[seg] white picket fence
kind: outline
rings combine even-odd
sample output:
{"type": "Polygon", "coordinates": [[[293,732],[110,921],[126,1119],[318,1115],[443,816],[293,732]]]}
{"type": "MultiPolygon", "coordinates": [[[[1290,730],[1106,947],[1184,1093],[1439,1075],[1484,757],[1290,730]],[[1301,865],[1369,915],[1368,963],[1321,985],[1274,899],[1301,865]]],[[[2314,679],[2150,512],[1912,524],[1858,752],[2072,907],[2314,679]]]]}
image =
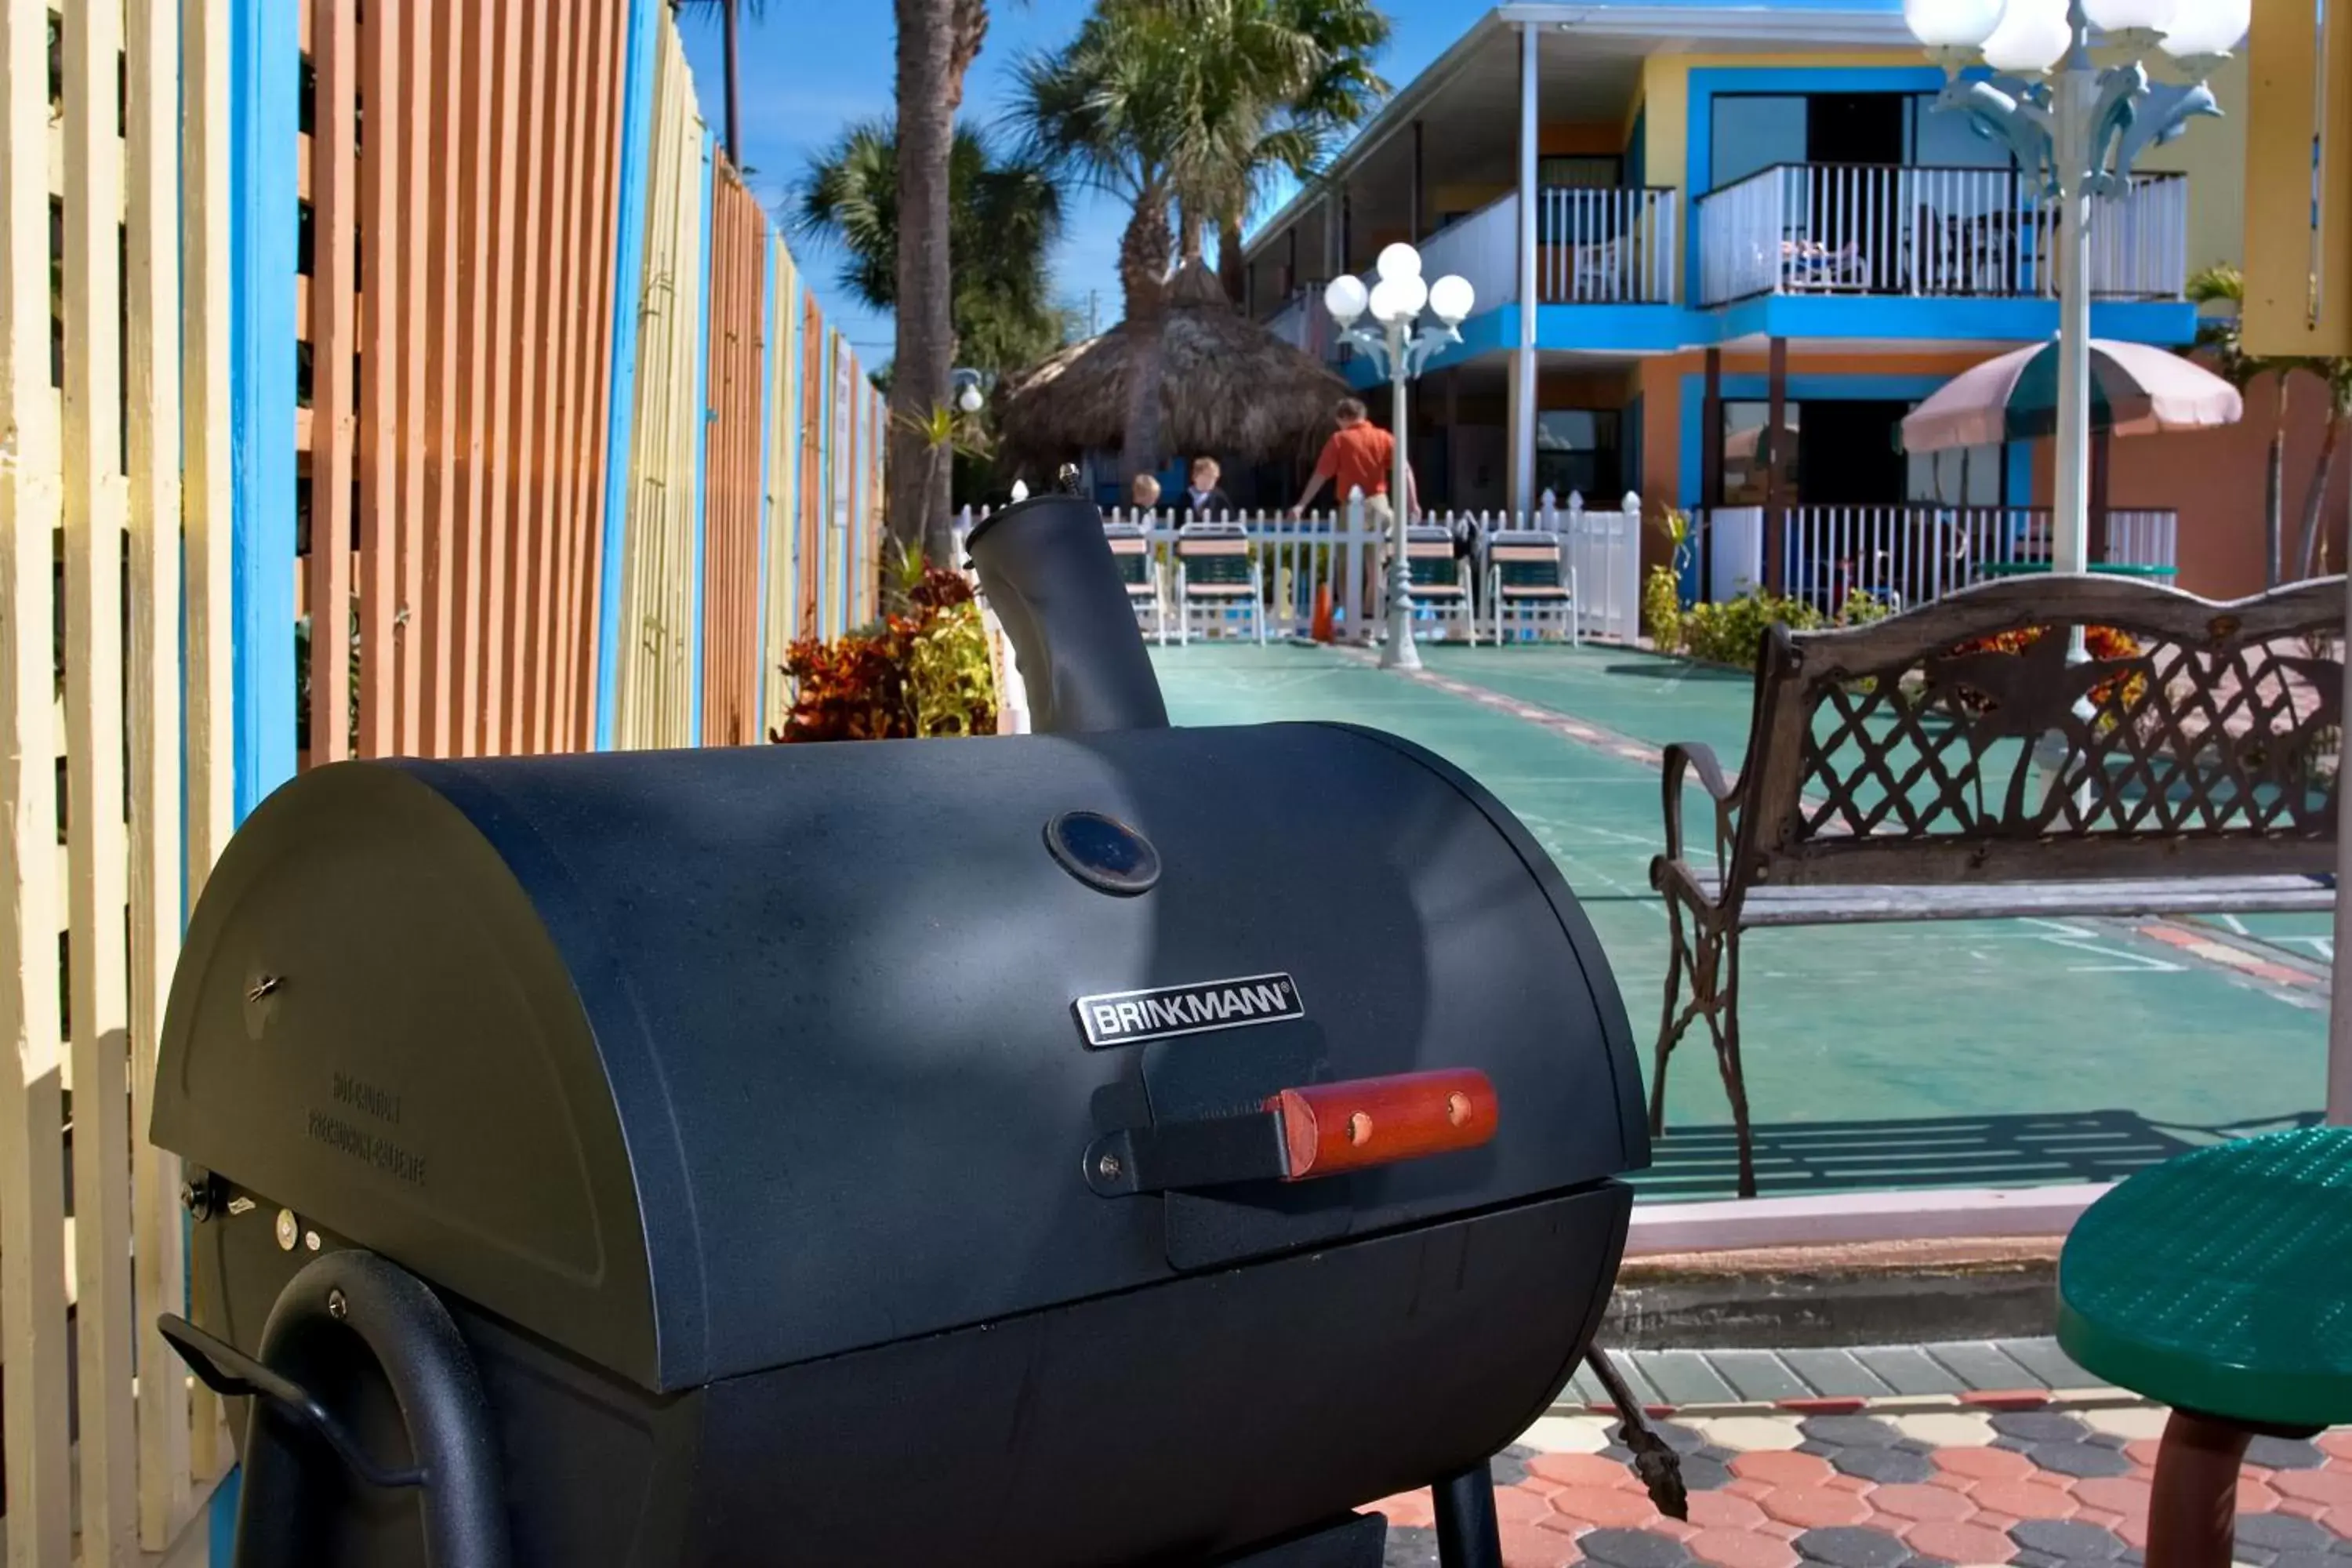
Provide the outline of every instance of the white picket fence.
{"type": "MultiPolygon", "coordinates": [[[[1273,638],[1310,635],[1318,584],[1331,589],[1336,633],[1341,641],[1368,642],[1377,639],[1385,620],[1387,536],[1366,521],[1360,496],[1346,509],[1292,517],[1286,512],[1241,511],[1192,518],[1193,525],[1239,530],[1254,542],[1263,589],[1266,635],[1273,638]]],[[[1613,510],[1591,510],[1574,494],[1562,505],[1548,491],[1535,512],[1488,510],[1423,513],[1414,525],[1444,527],[1484,542],[1498,533],[1533,529],[1559,535],[1563,553],[1563,580],[1577,584],[1580,635],[1632,643],[1639,630],[1642,502],[1629,493],[1613,510]]],[[[1173,512],[1112,509],[1103,513],[1106,524],[1142,528],[1152,544],[1154,563],[1165,579],[1171,580],[1179,523],[1173,512]]],[[[992,509],[966,509],[956,519],[959,560],[962,539],[992,509]]],[[[1442,628],[1434,613],[1424,609],[1417,620],[1417,635],[1436,637],[1442,628]]]]}

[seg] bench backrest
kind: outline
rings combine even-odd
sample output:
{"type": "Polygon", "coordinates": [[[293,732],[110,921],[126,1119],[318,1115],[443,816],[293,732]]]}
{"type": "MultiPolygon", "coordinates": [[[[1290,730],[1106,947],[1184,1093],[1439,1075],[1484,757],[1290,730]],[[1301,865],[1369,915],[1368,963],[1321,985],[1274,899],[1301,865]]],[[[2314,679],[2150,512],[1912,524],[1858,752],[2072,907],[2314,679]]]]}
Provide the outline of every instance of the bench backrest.
{"type": "Polygon", "coordinates": [[[1776,626],[1763,638],[1734,862],[1750,886],[2007,882],[2238,874],[2318,874],[2335,870],[2336,769],[2342,726],[2345,578],[2324,578],[2230,605],[2114,577],[2041,575],[1984,584],[1874,626],[1798,634],[1776,626]],[[2090,662],[2069,665],[2070,632],[2086,627],[2090,662]]]}
{"type": "Polygon", "coordinates": [[[1251,581],[1250,542],[1240,530],[1218,531],[1193,529],[1179,533],[1175,545],[1187,588],[1245,584],[1251,581]]]}
{"type": "Polygon", "coordinates": [[[1517,532],[1492,536],[1486,552],[1488,563],[1495,573],[1497,588],[1507,595],[1514,590],[1549,590],[1561,586],[1560,543],[1557,534],[1517,532]]]}

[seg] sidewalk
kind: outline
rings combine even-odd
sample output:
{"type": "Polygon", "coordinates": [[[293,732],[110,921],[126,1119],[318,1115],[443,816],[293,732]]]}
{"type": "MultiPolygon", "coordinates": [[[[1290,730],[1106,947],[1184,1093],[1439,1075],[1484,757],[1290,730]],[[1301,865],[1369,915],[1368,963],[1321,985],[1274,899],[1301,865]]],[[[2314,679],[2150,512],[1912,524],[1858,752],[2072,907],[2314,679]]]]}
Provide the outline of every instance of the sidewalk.
{"type": "MultiPolygon", "coordinates": [[[[1892,1568],[2011,1563],[2025,1568],[2137,1568],[2145,1549],[2149,1484],[2166,1413],[2110,1387],[1978,1389],[1948,1376],[1963,1392],[1685,1405],[1654,1425],[1681,1456],[1691,1502],[1687,1524],[1660,1517],[1614,1441],[1616,1420],[1585,1407],[1581,1382],[1494,1465],[1507,1568],[1560,1568],[1585,1562],[1617,1568],[1892,1568]]],[[[2237,1562],[2253,1568],[2352,1568],[2352,1433],[2336,1432],[2309,1444],[2257,1438],[2240,1490],[2237,1562]]],[[[1414,1491],[1372,1505],[1391,1520],[1388,1568],[1436,1568],[1428,1493],[1414,1491]]],[[[1969,1370],[1978,1346],[1925,1346],[1857,1354],[1969,1370]]],[[[2016,1342],[2030,1361],[2067,1377],[2048,1342],[2016,1342]]],[[[1734,1352],[1706,1357],[1720,1370],[1727,1357],[1794,1364],[1769,1352],[1734,1352]]]]}

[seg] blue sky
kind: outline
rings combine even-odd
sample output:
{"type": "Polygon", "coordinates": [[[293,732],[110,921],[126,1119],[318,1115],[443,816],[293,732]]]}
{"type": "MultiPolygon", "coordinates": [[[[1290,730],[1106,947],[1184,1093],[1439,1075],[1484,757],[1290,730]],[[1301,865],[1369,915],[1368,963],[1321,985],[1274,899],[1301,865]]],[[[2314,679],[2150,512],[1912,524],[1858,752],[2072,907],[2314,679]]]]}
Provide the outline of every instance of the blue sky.
{"type": "MultiPolygon", "coordinates": [[[[894,79],[892,7],[883,0],[766,0],[761,18],[747,24],[740,68],[743,133],[753,188],[773,211],[782,208],[785,190],[846,123],[890,110],[894,79]]],[[[1015,59],[1031,49],[1053,47],[1075,33],[1091,0],[996,0],[988,42],[967,87],[964,116],[986,123],[1004,111],[1015,59]]],[[[1115,253],[1126,214],[1116,203],[1087,192],[1072,192],[1070,229],[1054,264],[1056,295],[1083,311],[1092,290],[1103,327],[1118,317],[1115,253]]],[[[1489,8],[1493,0],[1387,0],[1395,35],[1381,65],[1382,73],[1397,86],[1409,81],[1489,8]]],[[[825,308],[872,365],[888,358],[892,328],[888,319],[857,308],[834,281],[835,259],[796,244],[825,308]]],[[[704,110],[716,128],[722,116],[719,31],[714,14],[685,18],[682,35],[704,110]]]]}

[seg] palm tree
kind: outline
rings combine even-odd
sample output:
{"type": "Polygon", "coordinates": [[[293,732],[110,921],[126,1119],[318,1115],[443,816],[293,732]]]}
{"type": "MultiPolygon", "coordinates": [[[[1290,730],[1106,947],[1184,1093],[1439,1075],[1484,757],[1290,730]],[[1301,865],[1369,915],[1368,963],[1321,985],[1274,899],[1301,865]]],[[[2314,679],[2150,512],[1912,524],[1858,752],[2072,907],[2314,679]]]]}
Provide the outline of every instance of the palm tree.
{"type": "Polygon", "coordinates": [[[1120,245],[1119,270],[1130,351],[1140,357],[1129,382],[1123,461],[1129,473],[1152,469],[1159,460],[1160,336],[1171,254],[1198,262],[1207,229],[1235,229],[1265,181],[1279,169],[1311,170],[1341,113],[1360,113],[1377,86],[1366,62],[1387,26],[1366,0],[1100,0],[1075,39],[1058,52],[1031,57],[1021,64],[1017,115],[1035,157],[1127,199],[1131,212],[1120,245]]]}
{"type": "MultiPolygon", "coordinates": [[[[951,317],[960,363],[985,371],[1008,371],[1026,366],[1061,345],[1065,325],[1048,295],[1049,260],[1065,216],[1060,189],[1046,170],[1019,157],[999,159],[981,132],[961,124],[954,131],[950,161],[950,251],[956,258],[951,317]]],[[[862,303],[878,312],[896,309],[898,225],[896,125],[887,119],[856,124],[814,158],[793,193],[789,222],[797,237],[840,255],[839,281],[862,303]]]]}
{"type": "Polygon", "coordinates": [[[1246,293],[1243,226],[1270,181],[1282,174],[1304,183],[1318,174],[1342,137],[1368,118],[1390,89],[1371,65],[1391,37],[1390,18],[1368,0],[1281,0],[1284,25],[1312,41],[1319,62],[1304,90],[1283,105],[1267,136],[1262,139],[1232,200],[1218,215],[1218,271],[1228,299],[1238,306],[1246,293]]]}
{"type": "Polygon", "coordinates": [[[724,118],[728,155],[740,174],[747,173],[740,135],[739,75],[739,33],[743,13],[757,21],[764,11],[765,0],[671,0],[673,11],[719,11],[722,32],[724,118]]]}
{"type": "Polygon", "coordinates": [[[946,558],[950,479],[931,459],[925,435],[935,414],[949,405],[955,344],[953,334],[950,174],[954,112],[950,93],[961,89],[954,67],[958,0],[897,0],[897,248],[894,286],[896,337],[890,407],[888,530],[902,549],[920,549],[932,559],[946,558]]]}
{"type": "Polygon", "coordinates": [[[2245,279],[2237,266],[2218,264],[2201,269],[2189,279],[2186,295],[2200,309],[2211,303],[2228,307],[2226,314],[2200,317],[2195,343],[2210,356],[2216,373],[2244,395],[2264,374],[2273,375],[2276,405],[2266,468],[2265,521],[2265,586],[2278,585],[2283,549],[2284,466],[2292,374],[2296,363],[2246,353],[2241,334],[2245,279]]]}

